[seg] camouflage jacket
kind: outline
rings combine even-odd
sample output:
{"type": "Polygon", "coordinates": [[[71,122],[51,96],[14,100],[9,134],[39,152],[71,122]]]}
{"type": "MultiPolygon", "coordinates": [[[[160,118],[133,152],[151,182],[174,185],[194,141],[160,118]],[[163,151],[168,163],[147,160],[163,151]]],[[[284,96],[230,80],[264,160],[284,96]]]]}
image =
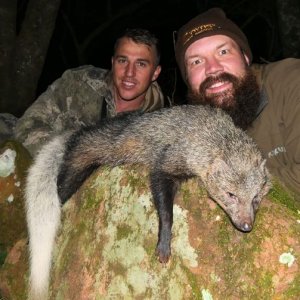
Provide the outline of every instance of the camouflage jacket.
{"type": "MultiPolygon", "coordinates": [[[[29,107],[21,118],[17,122],[14,131],[14,137],[19,141],[34,155],[39,148],[54,134],[58,134],[69,130],[73,130],[85,125],[96,124],[102,117],[111,117],[116,115],[114,103],[112,96],[111,79],[111,75],[110,71],[90,66],[84,66],[77,68],[68,70],[58,79],[52,83],[44,93],[40,95],[36,101],[29,107]]],[[[164,98],[160,88],[156,82],[153,82],[147,92],[142,111],[151,111],[160,108],[164,106],[164,98]]]]}
{"type": "Polygon", "coordinates": [[[300,85],[300,60],[291,58],[272,63],[260,65],[253,65],[253,69],[257,77],[262,92],[260,113],[248,132],[257,143],[267,160],[267,165],[271,173],[277,177],[287,186],[297,193],[300,200],[300,85]]]}

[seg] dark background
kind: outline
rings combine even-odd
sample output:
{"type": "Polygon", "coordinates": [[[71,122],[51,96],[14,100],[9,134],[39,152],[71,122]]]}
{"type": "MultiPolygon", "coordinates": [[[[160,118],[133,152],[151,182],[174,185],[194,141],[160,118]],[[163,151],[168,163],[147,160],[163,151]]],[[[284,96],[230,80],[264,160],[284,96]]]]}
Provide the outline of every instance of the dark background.
{"type": "Polygon", "coordinates": [[[65,70],[87,64],[109,69],[111,65],[111,57],[116,37],[126,28],[142,27],[148,29],[157,35],[161,42],[162,54],[161,64],[163,68],[158,80],[165,92],[169,95],[175,95],[174,102],[180,102],[184,98],[185,88],[175,63],[173,45],[173,32],[177,30],[190,19],[210,8],[217,6],[223,8],[229,18],[239,25],[248,37],[253,53],[253,61],[257,63],[274,61],[287,57],[300,57],[300,0],[205,0],[100,0],[1,0],[0,5],[0,112],[8,112],[17,116],[21,116],[27,107],[56,79],[60,77],[65,70]]]}
{"type": "Polygon", "coordinates": [[[263,60],[273,61],[283,57],[280,47],[280,39],[277,26],[276,5],[274,1],[263,0],[241,1],[165,1],[161,0],[141,1],[124,0],[120,1],[95,1],[91,0],[79,1],[74,1],[63,0],[57,17],[56,25],[50,45],[44,68],[38,85],[37,94],[45,90],[48,84],[60,76],[64,70],[84,64],[92,64],[99,67],[110,68],[110,64],[114,41],[120,32],[126,28],[140,27],[149,29],[160,39],[162,51],[161,63],[163,68],[159,81],[169,94],[176,82],[177,93],[184,88],[175,63],[173,45],[173,32],[177,30],[190,19],[206,9],[217,6],[222,7],[228,16],[240,26],[248,37],[254,56],[254,61],[259,62],[263,60]],[[74,39],[74,34],[80,48],[88,44],[82,54],[78,49],[74,39]]]}

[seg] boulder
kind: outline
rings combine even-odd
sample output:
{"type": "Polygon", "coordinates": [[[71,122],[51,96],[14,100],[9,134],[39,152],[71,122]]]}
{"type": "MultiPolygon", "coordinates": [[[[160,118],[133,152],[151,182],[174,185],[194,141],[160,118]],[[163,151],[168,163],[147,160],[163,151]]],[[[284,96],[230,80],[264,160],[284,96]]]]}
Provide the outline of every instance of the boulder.
{"type": "MultiPolygon", "coordinates": [[[[128,167],[104,168],[94,173],[65,205],[63,209],[62,225],[58,235],[53,257],[53,267],[51,272],[50,299],[168,299],[172,300],[189,299],[300,299],[300,293],[300,209],[298,203],[277,184],[263,201],[257,216],[254,228],[250,233],[242,233],[235,229],[224,212],[209,198],[196,179],[192,179],[183,184],[175,199],[172,247],[172,255],[170,261],[165,265],[160,264],[155,254],[158,229],[158,220],[149,188],[147,170],[142,167],[128,167]]],[[[0,292],[9,299],[26,299],[28,264],[26,239],[20,239],[12,249],[0,271],[0,292]]]]}

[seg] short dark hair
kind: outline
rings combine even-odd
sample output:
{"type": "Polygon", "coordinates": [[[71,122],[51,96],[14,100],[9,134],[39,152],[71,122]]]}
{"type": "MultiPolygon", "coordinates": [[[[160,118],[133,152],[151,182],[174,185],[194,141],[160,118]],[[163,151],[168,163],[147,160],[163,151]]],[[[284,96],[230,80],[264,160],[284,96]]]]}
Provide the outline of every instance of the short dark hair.
{"type": "Polygon", "coordinates": [[[114,45],[114,55],[118,47],[121,39],[124,38],[128,38],[132,40],[136,43],[139,44],[143,44],[148,46],[152,48],[154,48],[156,55],[156,65],[159,65],[160,61],[160,43],[157,37],[152,33],[149,30],[140,28],[132,28],[134,29],[127,28],[117,39],[114,45]]]}

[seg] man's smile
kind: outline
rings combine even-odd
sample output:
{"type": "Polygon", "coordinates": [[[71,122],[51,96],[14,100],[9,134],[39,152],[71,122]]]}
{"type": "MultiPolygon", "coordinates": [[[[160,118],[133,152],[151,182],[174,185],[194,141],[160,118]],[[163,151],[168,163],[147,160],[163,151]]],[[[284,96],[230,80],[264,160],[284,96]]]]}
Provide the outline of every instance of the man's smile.
{"type": "Polygon", "coordinates": [[[206,88],[206,93],[209,94],[214,94],[222,92],[231,88],[232,88],[232,82],[228,81],[217,81],[219,82],[215,82],[206,88]]]}
{"type": "Polygon", "coordinates": [[[128,89],[130,89],[136,86],[136,82],[131,81],[127,80],[122,80],[121,83],[123,87],[123,88],[128,89]]]}

